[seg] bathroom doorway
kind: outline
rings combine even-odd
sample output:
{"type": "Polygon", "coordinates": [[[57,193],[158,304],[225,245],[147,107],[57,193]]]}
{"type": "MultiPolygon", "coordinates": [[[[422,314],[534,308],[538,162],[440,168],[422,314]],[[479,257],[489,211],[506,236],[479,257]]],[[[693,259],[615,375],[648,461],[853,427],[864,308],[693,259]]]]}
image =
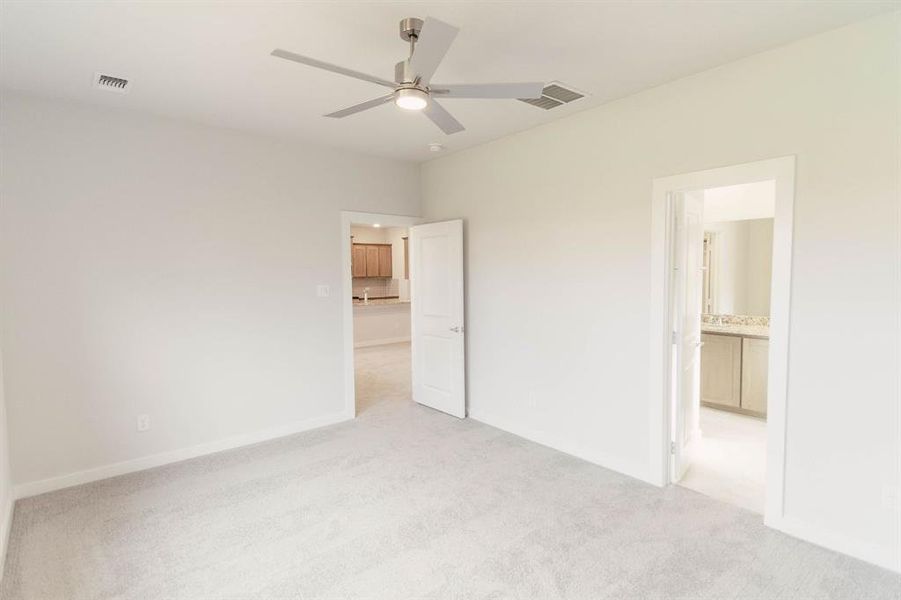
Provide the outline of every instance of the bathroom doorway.
{"type": "Polygon", "coordinates": [[[782,509],[790,269],[794,160],[789,157],[655,180],[653,215],[655,226],[653,262],[655,279],[652,294],[654,329],[652,347],[659,358],[660,374],[653,373],[653,392],[662,409],[652,417],[662,430],[661,480],[678,484],[765,515],[767,521],[780,518],[782,509]]]}
{"type": "Polygon", "coordinates": [[[686,241],[700,252],[700,271],[693,274],[699,281],[692,289],[701,291],[700,303],[692,306],[692,321],[700,320],[700,340],[698,384],[697,410],[691,460],[678,482],[682,486],[761,514],[765,510],[767,388],[775,184],[773,179],[757,182],[703,189],[697,192],[700,230],[691,230],[692,239],[686,241]]]}

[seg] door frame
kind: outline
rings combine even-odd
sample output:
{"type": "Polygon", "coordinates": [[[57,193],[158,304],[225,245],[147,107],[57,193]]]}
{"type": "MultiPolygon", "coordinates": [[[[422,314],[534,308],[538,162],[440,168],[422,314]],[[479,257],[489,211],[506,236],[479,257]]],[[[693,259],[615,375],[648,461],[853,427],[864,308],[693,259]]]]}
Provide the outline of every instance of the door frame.
{"type": "Polygon", "coordinates": [[[784,488],[787,392],[789,365],[792,245],[795,184],[795,156],[777,158],[658,178],[653,180],[652,213],[650,351],[650,432],[651,480],[662,486],[670,484],[671,401],[672,327],[669,305],[671,293],[672,208],[670,200],[673,193],[771,180],[775,181],[775,200],[770,325],[770,340],[767,421],[767,457],[765,523],[776,528],[784,515],[784,488]]]}
{"type": "Polygon", "coordinates": [[[342,315],[343,337],[344,401],[344,413],[347,418],[356,418],[353,328],[353,319],[351,249],[350,241],[352,225],[373,225],[378,224],[385,227],[409,227],[422,223],[421,217],[348,211],[340,211],[341,233],[340,239],[342,262],[342,315]]]}

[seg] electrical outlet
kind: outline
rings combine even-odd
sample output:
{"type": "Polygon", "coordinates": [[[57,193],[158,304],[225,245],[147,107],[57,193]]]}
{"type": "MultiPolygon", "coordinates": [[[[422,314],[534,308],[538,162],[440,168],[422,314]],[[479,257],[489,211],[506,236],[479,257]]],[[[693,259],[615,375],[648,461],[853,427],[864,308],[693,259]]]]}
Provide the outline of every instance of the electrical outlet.
{"type": "Polygon", "coordinates": [[[883,489],[883,503],[884,507],[890,510],[901,511],[901,486],[895,485],[890,485],[886,484],[883,489]]]}
{"type": "Polygon", "coordinates": [[[317,286],[317,297],[328,297],[330,294],[330,290],[328,285],[321,284],[317,286]]]}
{"type": "Polygon", "coordinates": [[[142,414],[137,416],[137,432],[145,432],[151,429],[150,416],[146,414],[142,414]]]}

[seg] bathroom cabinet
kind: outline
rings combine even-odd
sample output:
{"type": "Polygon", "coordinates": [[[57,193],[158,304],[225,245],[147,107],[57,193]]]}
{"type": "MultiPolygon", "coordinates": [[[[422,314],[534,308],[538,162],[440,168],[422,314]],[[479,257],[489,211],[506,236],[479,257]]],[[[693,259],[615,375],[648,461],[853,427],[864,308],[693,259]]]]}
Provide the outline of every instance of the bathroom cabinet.
{"type": "Polygon", "coordinates": [[[757,416],[765,416],[767,411],[767,396],[769,339],[729,334],[703,333],[701,353],[701,403],[711,407],[728,409],[757,416]]]}

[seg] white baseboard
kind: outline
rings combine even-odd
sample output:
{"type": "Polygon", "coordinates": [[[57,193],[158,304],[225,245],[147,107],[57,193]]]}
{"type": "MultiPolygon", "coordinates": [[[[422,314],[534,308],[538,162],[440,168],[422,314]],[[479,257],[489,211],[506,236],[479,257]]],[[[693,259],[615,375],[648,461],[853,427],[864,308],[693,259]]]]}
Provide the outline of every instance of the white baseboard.
{"type": "Polygon", "coordinates": [[[600,466],[634,478],[658,487],[659,483],[650,475],[648,465],[639,465],[614,457],[602,454],[574,443],[568,440],[561,440],[544,432],[504,420],[480,411],[470,412],[469,417],[475,420],[534,442],[574,456],[600,466]]]}
{"type": "Polygon", "coordinates": [[[9,539],[14,511],[15,500],[14,491],[11,489],[4,504],[0,510],[2,510],[2,515],[0,515],[0,580],[1,582],[5,571],[5,565],[9,539]]]}
{"type": "Polygon", "coordinates": [[[254,444],[353,419],[353,414],[343,412],[309,419],[262,431],[234,436],[224,439],[93,468],[64,475],[15,485],[14,498],[23,498],[143,470],[240,447],[254,444]]]}
{"type": "Polygon", "coordinates": [[[770,518],[765,520],[765,525],[791,536],[811,543],[861,560],[901,574],[901,555],[893,555],[890,549],[866,543],[817,525],[802,520],[795,517],[783,515],[777,518],[770,518]]]}
{"type": "Polygon", "coordinates": [[[408,337],[387,338],[381,339],[354,343],[354,348],[358,348],[376,346],[383,345],[406,342],[410,342],[412,338],[408,337]]]}

